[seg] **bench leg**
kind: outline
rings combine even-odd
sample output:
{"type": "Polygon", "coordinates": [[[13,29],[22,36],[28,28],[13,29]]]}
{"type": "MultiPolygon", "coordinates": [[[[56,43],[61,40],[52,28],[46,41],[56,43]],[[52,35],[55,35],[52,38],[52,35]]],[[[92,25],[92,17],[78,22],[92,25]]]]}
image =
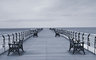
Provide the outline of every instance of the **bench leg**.
{"type": "Polygon", "coordinates": [[[7,53],[8,57],[10,53],[10,48],[8,51],[8,55],[7,53]]]}
{"type": "Polygon", "coordinates": [[[85,54],[85,51],[82,52],[85,54]]]}
{"type": "Polygon", "coordinates": [[[14,49],[10,48],[9,48],[7,56],[8,55],[9,57],[10,52],[14,52],[14,49]]]}
{"type": "Polygon", "coordinates": [[[77,50],[77,48],[75,46],[73,49],[73,55],[77,50]]]}
{"type": "Polygon", "coordinates": [[[60,35],[59,34],[55,34],[55,37],[58,37],[56,36],[60,37],[60,35]]]}
{"type": "Polygon", "coordinates": [[[38,34],[36,33],[32,36],[34,37],[38,37],[38,34]]]}
{"type": "Polygon", "coordinates": [[[18,49],[17,47],[16,52],[20,55],[19,47],[18,49]]]}
{"type": "Polygon", "coordinates": [[[21,45],[21,48],[24,53],[23,45],[21,45]]]}
{"type": "Polygon", "coordinates": [[[71,46],[70,45],[69,52],[71,50],[71,46]]]}
{"type": "Polygon", "coordinates": [[[83,53],[85,54],[84,48],[82,48],[83,53]]]}
{"type": "Polygon", "coordinates": [[[71,49],[72,48],[69,48],[69,52],[71,49]]]}
{"type": "Polygon", "coordinates": [[[18,54],[20,55],[19,48],[18,50],[18,54]]]}

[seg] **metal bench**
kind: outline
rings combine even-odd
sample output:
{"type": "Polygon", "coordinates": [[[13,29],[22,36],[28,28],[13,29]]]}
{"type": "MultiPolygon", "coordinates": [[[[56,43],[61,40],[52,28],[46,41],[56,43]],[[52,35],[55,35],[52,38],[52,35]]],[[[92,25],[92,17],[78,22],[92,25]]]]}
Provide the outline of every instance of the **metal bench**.
{"type": "Polygon", "coordinates": [[[70,42],[69,52],[70,51],[72,47],[73,49],[73,54],[76,52],[83,51],[84,55],[85,54],[84,47],[84,42],[81,42],[77,40],[71,39],[70,42]]]}
{"type": "Polygon", "coordinates": [[[18,52],[19,56],[20,54],[19,47],[19,43],[9,43],[8,46],[9,44],[8,54],[9,56],[10,52],[15,52],[13,53],[18,52]]]}
{"type": "Polygon", "coordinates": [[[13,35],[13,39],[11,43],[10,40],[10,35],[8,35],[8,41],[9,39],[8,46],[9,44],[8,54],[9,56],[10,52],[14,52],[13,53],[17,52],[20,56],[20,48],[24,53],[23,46],[23,40],[15,41],[14,40],[14,35],[12,34],[13,35]]]}
{"type": "Polygon", "coordinates": [[[56,38],[57,36],[60,37],[60,33],[59,32],[61,31],[55,30],[54,29],[55,35],[56,38]]]}
{"type": "Polygon", "coordinates": [[[55,37],[58,37],[56,36],[60,37],[60,34],[57,32],[55,32],[55,37]]]}

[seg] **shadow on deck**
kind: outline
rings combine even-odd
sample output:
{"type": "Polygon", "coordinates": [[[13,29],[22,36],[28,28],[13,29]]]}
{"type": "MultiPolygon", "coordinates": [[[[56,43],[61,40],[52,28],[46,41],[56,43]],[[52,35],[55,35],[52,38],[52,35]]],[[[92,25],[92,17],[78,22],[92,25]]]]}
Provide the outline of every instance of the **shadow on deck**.
{"type": "Polygon", "coordinates": [[[80,53],[72,54],[73,53],[68,51],[69,49],[69,41],[66,39],[62,37],[54,37],[55,34],[51,31],[47,29],[45,29],[39,33],[39,37],[37,38],[33,38],[33,37],[29,39],[25,42],[24,43],[24,48],[25,52],[20,56],[17,54],[12,54],[9,56],[7,56],[7,53],[4,53],[4,54],[0,56],[0,60],[65,60],[63,59],[68,60],[86,60],[84,59],[91,60],[95,60],[96,58],[96,56],[93,54],[85,50],[86,55],[83,54],[82,51],[80,53]]]}

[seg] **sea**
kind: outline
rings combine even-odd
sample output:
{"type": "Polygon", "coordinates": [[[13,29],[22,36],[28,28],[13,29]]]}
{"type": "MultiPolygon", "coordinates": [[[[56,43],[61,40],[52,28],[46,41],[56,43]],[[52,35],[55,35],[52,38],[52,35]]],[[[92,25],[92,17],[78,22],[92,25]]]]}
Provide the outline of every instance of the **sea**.
{"type": "MultiPolygon", "coordinates": [[[[63,29],[75,31],[80,32],[88,33],[92,34],[96,34],[96,27],[69,27],[71,28],[67,27],[63,27],[65,28],[61,28],[63,29]]],[[[0,28],[0,35],[5,34],[16,32],[27,30],[32,28],[0,28]]],[[[33,27],[32,29],[34,29],[33,27]]]]}
{"type": "Polygon", "coordinates": [[[63,29],[75,31],[80,32],[88,33],[92,34],[96,34],[96,27],[71,27],[69,28],[68,26],[67,28],[63,28],[63,29]]]}
{"type": "Polygon", "coordinates": [[[31,29],[32,28],[0,28],[0,35],[5,34],[10,34],[11,33],[23,31],[31,29]]]}

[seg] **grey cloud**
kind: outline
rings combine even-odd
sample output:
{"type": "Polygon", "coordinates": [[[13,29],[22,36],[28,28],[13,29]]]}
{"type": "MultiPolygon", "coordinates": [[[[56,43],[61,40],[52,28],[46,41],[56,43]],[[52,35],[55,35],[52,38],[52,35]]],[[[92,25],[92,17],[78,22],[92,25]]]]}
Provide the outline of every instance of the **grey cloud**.
{"type": "MultiPolygon", "coordinates": [[[[40,25],[41,23],[41,27],[42,26],[46,25],[44,24],[46,21],[47,26],[46,24],[47,27],[49,23],[50,26],[56,25],[54,26],[58,26],[58,22],[59,22],[59,26],[64,26],[66,24],[66,26],[72,25],[71,26],[75,27],[78,22],[78,26],[96,26],[95,24],[96,20],[96,0],[0,0],[0,22],[3,22],[3,23],[0,24],[1,28],[4,24],[3,24],[4,22],[7,23],[7,24],[14,23],[21,24],[22,22],[22,28],[25,23],[27,24],[25,25],[30,25],[32,23],[35,27],[36,23],[40,25]],[[89,25],[90,21],[93,21],[92,24],[89,25]],[[50,21],[51,23],[53,25],[50,25],[50,21]],[[67,23],[64,22],[68,22],[68,25],[67,23]],[[82,25],[80,24],[83,23],[82,25]],[[20,23],[17,23],[18,22],[20,23]],[[74,24],[71,24],[72,23],[74,24]]],[[[9,25],[5,25],[5,27],[10,27],[9,25]]]]}

